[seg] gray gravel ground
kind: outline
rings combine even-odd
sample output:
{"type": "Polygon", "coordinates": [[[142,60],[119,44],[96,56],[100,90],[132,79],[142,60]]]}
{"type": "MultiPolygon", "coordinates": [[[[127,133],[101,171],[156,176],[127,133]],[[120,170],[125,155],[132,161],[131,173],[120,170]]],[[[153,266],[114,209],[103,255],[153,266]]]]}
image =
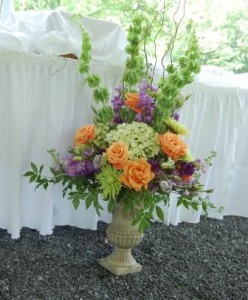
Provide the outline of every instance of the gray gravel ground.
{"type": "Polygon", "coordinates": [[[184,299],[243,300],[248,299],[248,218],[233,217],[229,216],[222,221],[213,219],[202,220],[197,224],[184,223],[176,226],[155,223],[153,227],[146,232],[142,242],[133,252],[135,259],[143,265],[143,272],[130,275],[118,276],[113,275],[98,265],[97,261],[111,252],[111,245],[105,243],[105,235],[106,223],[99,222],[97,231],[85,230],[67,226],[56,227],[53,234],[49,236],[41,236],[37,231],[25,228],[21,232],[21,238],[17,240],[12,240],[5,230],[0,230],[0,300],[10,299],[33,300],[81,299],[89,300],[93,299],[136,300],[184,299]]]}

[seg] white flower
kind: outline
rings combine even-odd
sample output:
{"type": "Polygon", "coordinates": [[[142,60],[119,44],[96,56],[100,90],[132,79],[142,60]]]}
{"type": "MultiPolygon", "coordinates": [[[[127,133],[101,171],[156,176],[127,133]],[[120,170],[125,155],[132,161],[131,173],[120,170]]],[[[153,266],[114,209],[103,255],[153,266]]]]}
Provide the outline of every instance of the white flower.
{"type": "Polygon", "coordinates": [[[163,192],[165,192],[169,193],[171,190],[174,184],[171,180],[167,180],[169,181],[160,181],[160,187],[163,192]]]}

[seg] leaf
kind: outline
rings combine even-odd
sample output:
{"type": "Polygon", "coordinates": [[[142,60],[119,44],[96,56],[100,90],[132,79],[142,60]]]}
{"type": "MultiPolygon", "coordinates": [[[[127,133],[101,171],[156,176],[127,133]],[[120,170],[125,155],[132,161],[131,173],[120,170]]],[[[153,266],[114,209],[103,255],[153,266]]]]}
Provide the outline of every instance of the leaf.
{"type": "Polygon", "coordinates": [[[36,165],[32,162],[31,163],[31,167],[35,173],[38,173],[38,169],[36,165]]]}
{"type": "Polygon", "coordinates": [[[180,197],[177,202],[177,207],[179,207],[183,202],[183,198],[181,197],[180,197]]]}
{"type": "Polygon", "coordinates": [[[25,176],[31,176],[35,174],[33,171],[29,171],[24,174],[22,175],[25,176]]]}
{"type": "Polygon", "coordinates": [[[207,210],[207,205],[206,201],[202,201],[202,208],[205,213],[207,210]]]}
{"type": "Polygon", "coordinates": [[[45,190],[47,189],[49,184],[48,183],[47,181],[43,186],[45,190]]]}
{"type": "Polygon", "coordinates": [[[43,165],[41,165],[39,171],[39,173],[42,173],[43,167],[43,165]]]}
{"type": "Polygon", "coordinates": [[[80,201],[78,197],[76,198],[74,198],[72,202],[75,209],[79,209],[78,208],[80,204],[80,201]]]}
{"type": "Polygon", "coordinates": [[[188,209],[189,208],[189,204],[187,200],[185,199],[183,199],[183,203],[182,203],[185,208],[188,209]]]}
{"type": "Polygon", "coordinates": [[[162,209],[158,206],[156,206],[156,213],[160,220],[164,222],[164,213],[162,209]]]}
{"type": "Polygon", "coordinates": [[[110,213],[113,212],[114,208],[115,210],[116,205],[116,201],[114,199],[110,199],[108,205],[108,210],[110,213]]]}
{"type": "Polygon", "coordinates": [[[35,173],[34,175],[30,177],[29,183],[34,182],[36,180],[37,176],[35,173]]]}
{"type": "Polygon", "coordinates": [[[91,206],[92,202],[92,198],[88,196],[85,200],[86,209],[87,209],[91,206]]]}
{"type": "Polygon", "coordinates": [[[198,211],[198,203],[196,202],[191,202],[191,207],[196,211],[198,211]]]}
{"type": "Polygon", "coordinates": [[[133,226],[139,223],[141,220],[143,216],[144,215],[140,212],[136,218],[132,221],[132,224],[133,226]]]}

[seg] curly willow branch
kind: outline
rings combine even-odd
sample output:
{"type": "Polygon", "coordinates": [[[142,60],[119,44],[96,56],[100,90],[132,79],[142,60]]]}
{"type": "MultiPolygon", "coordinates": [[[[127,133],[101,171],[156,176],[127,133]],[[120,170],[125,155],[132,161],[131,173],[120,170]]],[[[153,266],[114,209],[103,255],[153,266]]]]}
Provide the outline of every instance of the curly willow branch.
{"type": "MultiPolygon", "coordinates": [[[[229,46],[233,49],[237,49],[242,48],[247,45],[248,45],[248,42],[246,42],[239,46],[235,46],[227,42],[220,44],[216,49],[208,52],[200,52],[201,55],[205,55],[214,53],[218,51],[221,47],[225,45],[229,46]]],[[[246,35],[245,38],[248,37],[248,35],[246,35]]]]}
{"type": "Polygon", "coordinates": [[[175,43],[175,40],[177,36],[179,28],[183,19],[184,19],[186,11],[186,4],[187,0],[184,0],[183,7],[183,14],[178,23],[176,22],[175,17],[178,12],[181,5],[181,0],[179,0],[177,9],[173,15],[173,19],[176,27],[174,35],[172,37],[167,50],[164,54],[161,60],[161,63],[163,67],[163,76],[164,78],[165,69],[166,69],[164,65],[164,60],[169,50],[170,50],[170,63],[172,66],[172,55],[175,43]]]}
{"type": "MultiPolygon", "coordinates": [[[[155,61],[152,73],[152,78],[151,85],[153,82],[154,76],[157,63],[157,48],[156,41],[158,36],[161,32],[163,28],[165,17],[165,0],[164,0],[162,12],[162,15],[161,26],[155,36],[153,41],[154,47],[154,51],[155,61]]],[[[155,17],[156,18],[158,14],[158,12],[155,17]]]]}

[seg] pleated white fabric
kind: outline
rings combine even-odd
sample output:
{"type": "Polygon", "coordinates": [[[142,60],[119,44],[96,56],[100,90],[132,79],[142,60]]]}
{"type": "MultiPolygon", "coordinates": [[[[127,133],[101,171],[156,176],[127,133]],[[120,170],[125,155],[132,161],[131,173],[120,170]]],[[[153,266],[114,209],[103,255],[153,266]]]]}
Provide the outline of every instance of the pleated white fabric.
{"type": "MultiPolygon", "coordinates": [[[[34,191],[34,185],[30,185],[22,175],[29,169],[31,161],[48,166],[52,163],[47,149],[56,148],[63,156],[71,144],[76,129],[83,125],[92,123],[92,115],[91,110],[92,98],[91,91],[82,84],[83,79],[79,74],[77,61],[54,56],[45,56],[30,54],[7,52],[0,52],[0,132],[1,139],[0,156],[0,228],[7,229],[13,238],[18,238],[22,227],[37,229],[42,235],[51,234],[55,225],[69,225],[83,228],[96,229],[98,219],[109,223],[111,217],[106,208],[106,203],[102,201],[104,209],[101,217],[98,217],[93,208],[86,210],[83,203],[75,210],[69,200],[62,198],[62,188],[58,186],[50,187],[48,191],[38,190],[34,191]]],[[[199,80],[185,89],[185,94],[191,94],[191,98],[185,105],[181,114],[181,121],[191,129],[191,134],[188,140],[192,153],[196,158],[206,157],[212,149],[218,153],[213,166],[205,175],[203,181],[208,187],[216,189],[210,199],[217,205],[223,205],[225,209],[222,215],[210,214],[210,216],[220,218],[225,215],[235,215],[248,217],[248,193],[246,184],[248,172],[248,118],[248,89],[235,87],[219,87],[203,83],[199,80]]],[[[122,68],[104,63],[93,62],[91,66],[93,72],[98,74],[102,77],[104,85],[113,93],[121,78],[122,68]]],[[[172,199],[171,205],[165,208],[166,222],[175,225],[183,221],[195,223],[199,221],[201,211],[197,212],[188,211],[182,207],[176,208],[176,199],[172,199]]]]}

